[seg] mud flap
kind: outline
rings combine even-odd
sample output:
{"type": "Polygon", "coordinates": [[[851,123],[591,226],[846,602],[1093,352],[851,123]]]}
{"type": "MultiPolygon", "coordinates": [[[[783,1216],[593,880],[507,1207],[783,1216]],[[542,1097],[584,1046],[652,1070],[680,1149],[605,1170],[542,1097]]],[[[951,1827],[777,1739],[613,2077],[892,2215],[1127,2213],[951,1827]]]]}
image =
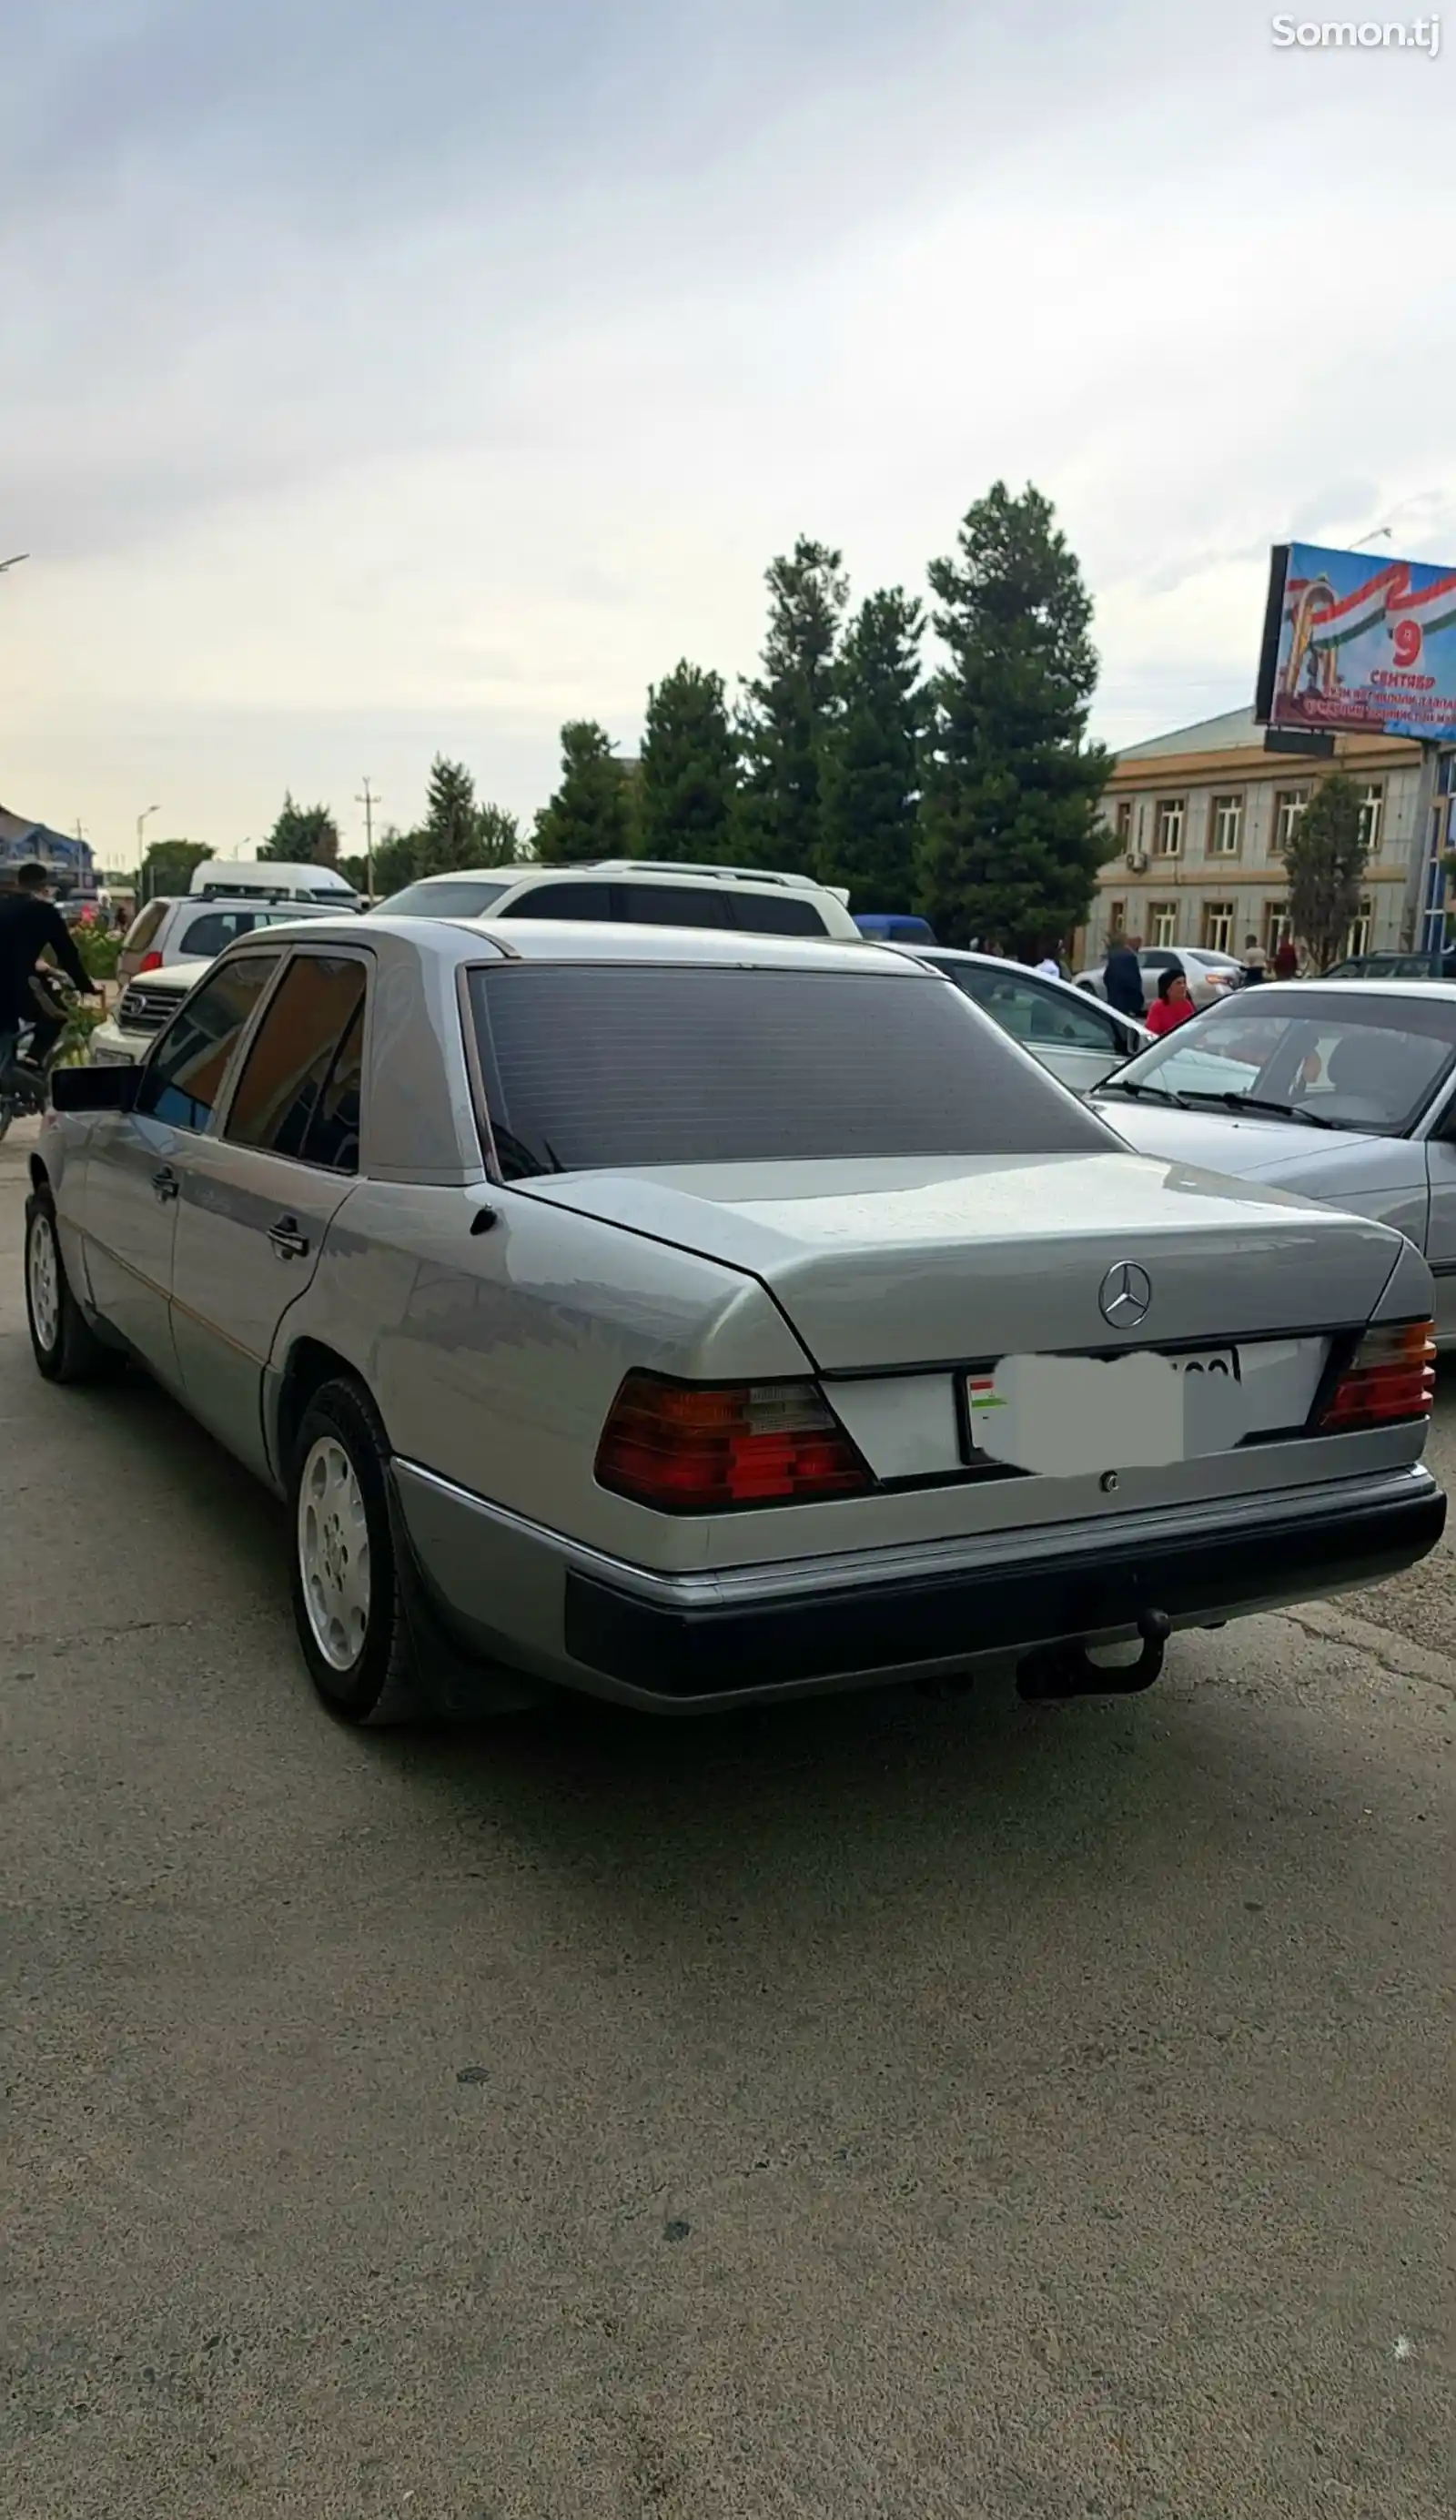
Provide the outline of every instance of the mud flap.
{"type": "Polygon", "coordinates": [[[387,1471],[387,1494],[396,1572],[409,1632],[421,1708],[440,1721],[464,1725],[499,1715],[529,1711],[544,1704],[553,1692],[545,1686],[499,1663],[473,1656],[455,1641],[434,1602],[419,1564],[398,1500],[392,1468],[387,1471]]]}

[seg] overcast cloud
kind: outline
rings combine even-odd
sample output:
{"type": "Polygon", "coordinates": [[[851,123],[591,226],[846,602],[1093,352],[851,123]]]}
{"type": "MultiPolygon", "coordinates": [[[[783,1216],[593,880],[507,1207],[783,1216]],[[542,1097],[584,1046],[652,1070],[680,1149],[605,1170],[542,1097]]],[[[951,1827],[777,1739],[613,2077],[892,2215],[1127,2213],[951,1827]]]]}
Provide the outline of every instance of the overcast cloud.
{"type": "Polygon", "coordinates": [[[401,823],[415,815],[433,749],[462,753],[486,792],[528,816],[552,786],[561,718],[596,714],[634,750],[647,684],[681,656],[746,672],[761,636],[761,569],[800,530],[842,543],[858,591],[922,573],[994,476],[1050,492],[1097,597],[1102,734],[1125,742],[1250,698],[1269,542],[1293,530],[1338,542],[1390,521],[1397,551],[1456,559],[1449,60],[1417,52],[1276,51],[1268,12],[1245,6],[987,9],[977,0],[251,0],[247,10],[215,0],[0,0],[0,551],[33,555],[0,583],[0,800],[127,857],[136,814],[222,848],[267,828],[284,788],[332,802],[352,843],[364,771],[401,823]]]}

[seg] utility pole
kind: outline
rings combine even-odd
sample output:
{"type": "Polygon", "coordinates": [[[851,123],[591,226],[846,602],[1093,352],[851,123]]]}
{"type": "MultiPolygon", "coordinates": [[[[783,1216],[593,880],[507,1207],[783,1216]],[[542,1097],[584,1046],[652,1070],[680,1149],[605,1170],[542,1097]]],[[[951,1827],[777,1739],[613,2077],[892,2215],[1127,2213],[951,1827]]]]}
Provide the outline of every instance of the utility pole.
{"type": "Polygon", "coordinates": [[[28,558],[28,554],[22,553],[14,556],[0,562],[0,574],[4,573],[28,558]]]}
{"type": "Polygon", "coordinates": [[[366,895],[372,900],[374,890],[373,876],[373,811],[380,798],[372,788],[370,778],[366,776],[363,781],[362,791],[355,800],[364,805],[366,821],[366,895]]]}

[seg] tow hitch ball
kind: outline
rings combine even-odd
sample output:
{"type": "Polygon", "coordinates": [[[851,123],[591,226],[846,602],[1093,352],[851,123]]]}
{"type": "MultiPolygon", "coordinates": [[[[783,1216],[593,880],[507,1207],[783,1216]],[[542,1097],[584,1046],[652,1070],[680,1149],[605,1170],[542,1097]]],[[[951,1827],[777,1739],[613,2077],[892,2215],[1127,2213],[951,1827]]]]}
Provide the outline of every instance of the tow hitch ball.
{"type": "Polygon", "coordinates": [[[1160,1610],[1144,1610],[1136,1622],[1142,1644],[1138,1657],[1132,1663],[1110,1666],[1092,1662],[1083,1642],[1072,1641],[1044,1646],[1025,1656],[1017,1668],[1018,1692],[1025,1700],[1044,1701],[1092,1695],[1136,1693],[1150,1687],[1160,1676],[1171,1620],[1160,1610]]]}

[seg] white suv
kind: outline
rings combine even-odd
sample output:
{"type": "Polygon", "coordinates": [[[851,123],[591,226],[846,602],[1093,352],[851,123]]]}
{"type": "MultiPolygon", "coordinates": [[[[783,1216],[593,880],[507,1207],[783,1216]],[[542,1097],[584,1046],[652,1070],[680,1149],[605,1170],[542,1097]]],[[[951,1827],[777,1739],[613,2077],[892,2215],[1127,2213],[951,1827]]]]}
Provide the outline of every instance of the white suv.
{"type": "Polygon", "coordinates": [[[123,985],[141,976],[184,962],[200,967],[212,960],[229,942],[258,926],[330,915],[324,903],[302,903],[282,895],[218,892],[209,890],[179,897],[157,897],[140,911],[125,934],[117,964],[117,978],[123,985]]]}
{"type": "Polygon", "coordinates": [[[420,878],[375,907],[395,916],[459,920],[526,917],[546,920],[604,921],[732,929],[748,932],[864,941],[847,908],[847,893],[803,877],[761,870],[626,859],[563,866],[519,866],[449,873],[420,878]]]}

